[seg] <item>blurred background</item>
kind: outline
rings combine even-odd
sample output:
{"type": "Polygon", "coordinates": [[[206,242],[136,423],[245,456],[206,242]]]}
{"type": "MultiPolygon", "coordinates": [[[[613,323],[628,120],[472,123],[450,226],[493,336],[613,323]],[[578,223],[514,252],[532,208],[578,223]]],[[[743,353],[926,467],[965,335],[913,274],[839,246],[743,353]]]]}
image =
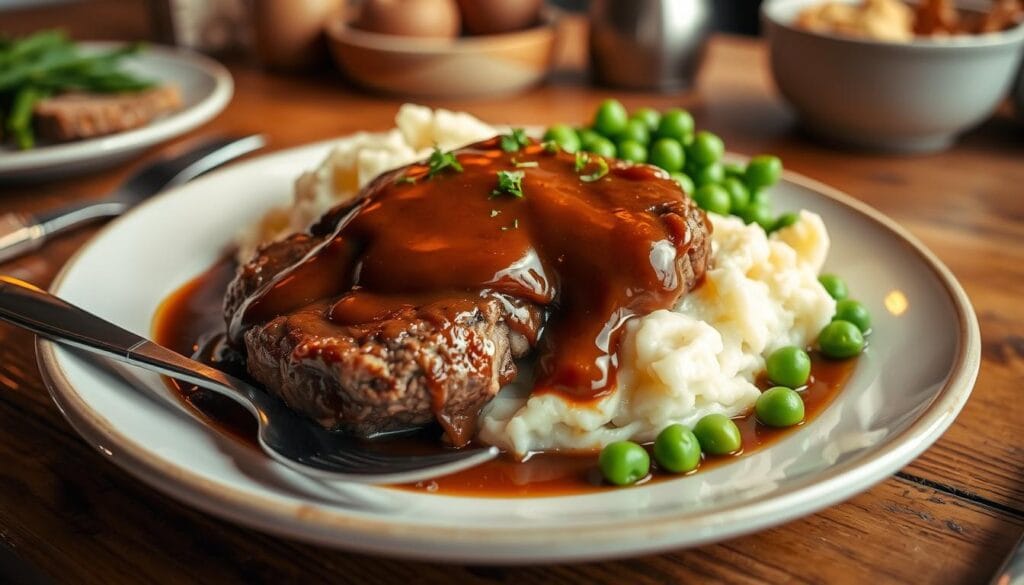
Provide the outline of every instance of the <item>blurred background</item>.
{"type": "MultiPolygon", "coordinates": [[[[29,8],[36,8],[47,5],[74,4],[103,4],[123,7],[125,22],[144,23],[147,19],[146,15],[148,10],[158,9],[161,4],[202,7],[200,5],[222,5],[227,12],[233,10],[230,5],[243,5],[246,0],[68,0],[0,0],[0,12],[29,8]]],[[[757,34],[759,28],[758,21],[758,11],[762,0],[715,0],[714,5],[715,30],[751,35],[757,34]]],[[[581,12],[587,9],[589,0],[553,0],[553,4],[570,11],[581,12]]]]}

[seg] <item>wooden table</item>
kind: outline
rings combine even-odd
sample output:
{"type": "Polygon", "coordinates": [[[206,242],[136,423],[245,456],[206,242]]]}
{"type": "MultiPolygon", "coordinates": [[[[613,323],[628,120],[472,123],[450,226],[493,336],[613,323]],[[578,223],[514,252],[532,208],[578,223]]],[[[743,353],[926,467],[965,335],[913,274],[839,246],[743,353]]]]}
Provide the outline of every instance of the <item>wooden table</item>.
{"type": "MultiPolygon", "coordinates": [[[[905,225],[945,261],[965,286],[981,321],[984,360],[975,393],[956,423],[936,445],[908,467],[867,492],[824,512],[757,534],[693,550],[616,562],[544,567],[467,567],[394,561],[329,550],[272,537],[209,517],[154,492],[105,460],[78,437],[54,407],[39,377],[31,335],[0,325],[0,544],[0,582],[9,582],[18,570],[48,576],[57,582],[150,583],[212,582],[237,583],[328,582],[379,583],[664,583],[668,582],[984,583],[1024,530],[1024,445],[1020,433],[1024,409],[1024,197],[1024,128],[1002,113],[944,153],[908,158],[841,152],[804,139],[770,85],[763,44],[750,40],[715,38],[697,93],[682,95],[617,94],[629,106],[687,106],[702,127],[719,133],[737,153],[779,153],[787,167],[835,186],[871,204],[905,225]]],[[[231,66],[237,83],[235,100],[223,115],[194,134],[264,132],[278,150],[358,130],[388,128],[400,101],[353,92],[333,75],[306,78],[274,76],[242,63],[231,66]]],[[[580,34],[571,28],[563,60],[566,66],[549,85],[522,95],[489,101],[438,101],[427,105],[466,110],[494,123],[582,122],[599,100],[613,93],[588,87],[577,66],[583,60],[580,34]]],[[[127,166],[92,176],[30,187],[0,186],[0,211],[30,211],[97,196],[126,176],[127,166]]],[[[0,28],[67,22],[79,36],[144,36],[138,15],[109,0],[80,20],[72,8],[0,19],[0,28]]],[[[45,285],[92,232],[85,231],[50,244],[40,253],[0,267],[2,272],[45,285]]]]}

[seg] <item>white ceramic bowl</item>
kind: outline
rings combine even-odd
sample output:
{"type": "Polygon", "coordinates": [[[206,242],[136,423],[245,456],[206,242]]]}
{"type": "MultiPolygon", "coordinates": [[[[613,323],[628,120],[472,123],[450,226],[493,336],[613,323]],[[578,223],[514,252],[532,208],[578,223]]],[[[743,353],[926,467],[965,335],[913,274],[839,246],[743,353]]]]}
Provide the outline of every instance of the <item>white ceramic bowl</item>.
{"type": "Polygon", "coordinates": [[[771,70],[780,93],[793,105],[806,129],[830,141],[876,150],[915,152],[936,151],[950,146],[959,134],[984,121],[1007,95],[1024,51],[1024,25],[999,33],[936,39],[919,39],[909,43],[892,43],[829,35],[795,28],[792,24],[800,10],[821,0],[767,0],[762,7],[762,16],[770,49],[771,70]]]}

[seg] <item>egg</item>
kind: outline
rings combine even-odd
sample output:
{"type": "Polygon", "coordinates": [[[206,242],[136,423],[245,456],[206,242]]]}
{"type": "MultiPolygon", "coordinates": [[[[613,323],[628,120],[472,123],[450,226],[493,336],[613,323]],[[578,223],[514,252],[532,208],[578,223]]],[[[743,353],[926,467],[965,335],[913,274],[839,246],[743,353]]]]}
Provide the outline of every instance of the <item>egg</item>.
{"type": "Polygon", "coordinates": [[[475,35],[495,34],[528,28],[537,22],[544,0],[458,0],[458,5],[461,10],[464,26],[468,33],[475,35]]]}
{"type": "Polygon", "coordinates": [[[462,24],[456,0],[366,0],[359,16],[353,24],[355,28],[383,34],[419,37],[452,38],[458,36],[462,24]]]}

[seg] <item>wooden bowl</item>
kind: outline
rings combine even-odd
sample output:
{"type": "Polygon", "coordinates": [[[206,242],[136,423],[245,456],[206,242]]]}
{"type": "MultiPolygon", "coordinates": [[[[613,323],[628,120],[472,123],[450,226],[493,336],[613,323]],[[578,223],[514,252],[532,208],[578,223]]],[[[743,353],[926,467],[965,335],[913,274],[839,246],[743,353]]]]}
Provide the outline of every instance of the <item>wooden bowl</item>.
{"type": "Polygon", "coordinates": [[[520,91],[541,82],[551,68],[555,49],[557,11],[546,11],[539,25],[529,29],[501,34],[443,39],[418,38],[381,34],[352,28],[344,18],[329,23],[326,28],[329,49],[337,65],[350,80],[369,90],[409,97],[427,98],[492,96],[520,91]]]}

